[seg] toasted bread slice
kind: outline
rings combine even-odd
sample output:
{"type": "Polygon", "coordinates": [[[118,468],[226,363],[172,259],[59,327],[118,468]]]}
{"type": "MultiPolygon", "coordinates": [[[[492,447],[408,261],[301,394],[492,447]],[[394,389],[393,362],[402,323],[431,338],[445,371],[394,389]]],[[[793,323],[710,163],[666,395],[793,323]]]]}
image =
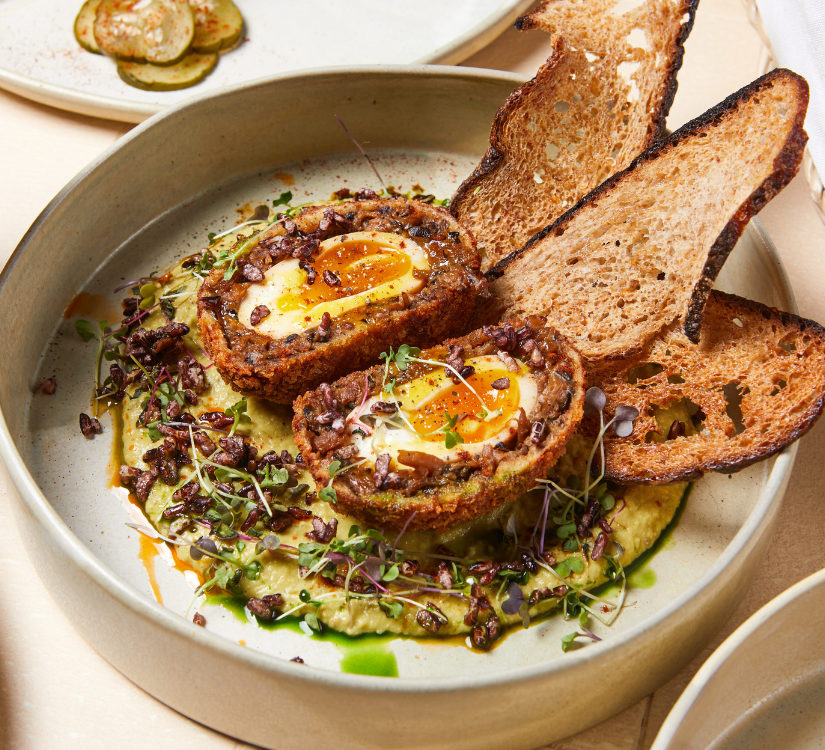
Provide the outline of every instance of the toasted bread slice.
{"type": "Polygon", "coordinates": [[[610,178],[560,218],[487,273],[492,295],[470,324],[533,314],[543,315],[591,362],[629,356],[673,322],[681,320],[688,340],[697,341],[702,314],[709,291],[721,267],[749,221],[798,171],[807,137],[803,127],[808,98],[807,82],[796,74],[780,68],[759,79],[643,153],[626,170],[610,178]]]}
{"type": "Polygon", "coordinates": [[[589,368],[588,382],[601,388],[607,396],[606,419],[611,418],[617,404],[635,406],[640,414],[629,437],[619,438],[609,430],[604,440],[606,476],[617,481],[655,483],[692,479],[711,471],[731,473],[771,456],[806,433],[823,411],[825,400],[825,330],[819,324],[720,291],[712,291],[708,299],[700,341],[693,344],[676,325],[652,341],[641,353],[630,359],[589,368]]]}
{"type": "Polygon", "coordinates": [[[574,3],[569,0],[548,0],[515,24],[522,30],[538,28],[554,33],[552,54],[533,79],[516,90],[496,116],[490,133],[490,146],[480,165],[459,188],[452,200],[451,212],[477,236],[484,271],[521,246],[609,176],[622,169],[663,134],[666,118],[676,90],[676,74],[682,63],[683,45],[691,28],[698,0],[647,0],[641,6],[622,15],[611,14],[618,0],[590,0],[574,3]]]}

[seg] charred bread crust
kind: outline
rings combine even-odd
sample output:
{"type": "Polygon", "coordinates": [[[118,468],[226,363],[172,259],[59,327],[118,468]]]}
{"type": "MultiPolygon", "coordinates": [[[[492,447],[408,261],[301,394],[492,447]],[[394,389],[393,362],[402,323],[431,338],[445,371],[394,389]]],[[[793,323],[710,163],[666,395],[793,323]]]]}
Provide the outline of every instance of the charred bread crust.
{"type": "Polygon", "coordinates": [[[512,92],[503,106],[497,111],[492,124],[489,139],[490,144],[482,160],[467,179],[463,181],[450,200],[450,211],[457,219],[463,211],[465,205],[471,201],[478,188],[502,166],[507,156],[508,149],[504,132],[506,123],[520,107],[523,99],[547,86],[551,88],[557,83],[558,68],[565,58],[566,52],[564,41],[559,35],[552,38],[552,52],[546,61],[532,79],[512,92]]]}
{"type": "Polygon", "coordinates": [[[513,92],[493,120],[487,153],[471,175],[458,187],[449,210],[478,234],[479,246],[487,251],[481,266],[485,271],[549,223],[615,171],[622,169],[664,133],[665,122],[677,88],[676,75],[682,64],[685,41],[692,27],[698,0],[680,0],[670,3],[652,0],[618,18],[609,15],[610,0],[591,0],[574,8],[566,1],[550,0],[516,22],[518,30],[541,29],[553,34],[551,55],[533,78],[513,92]],[[643,78],[642,101],[622,103],[627,83],[616,70],[624,62],[640,65],[642,70],[634,76],[643,78]],[[581,100],[580,90],[594,97],[586,118],[574,128],[568,120],[571,113],[553,108],[560,102],[581,100]],[[647,51],[629,46],[625,36],[633,29],[643,30],[655,48],[647,51]],[[555,159],[534,158],[563,131],[562,155],[555,159]],[[604,111],[603,120],[595,120],[595,111],[609,108],[608,102],[617,98],[623,117],[615,117],[604,111]],[[569,137],[584,164],[564,158],[564,143],[569,137]],[[534,168],[547,169],[542,181],[535,179],[534,168]],[[597,54],[594,64],[585,55],[586,50],[597,54]],[[600,15],[609,18],[610,22],[599,21],[600,15]],[[570,135],[579,126],[582,133],[570,135]],[[523,188],[513,191],[513,183],[523,188]],[[525,150],[523,142],[533,145],[525,150]]]}
{"type": "MultiPolygon", "coordinates": [[[[807,432],[822,413],[825,402],[825,330],[819,324],[736,296],[714,291],[709,294],[700,341],[693,344],[677,326],[657,337],[636,358],[592,368],[587,372],[592,383],[603,389],[607,397],[606,419],[610,419],[617,403],[636,407],[640,414],[629,437],[620,438],[609,431],[604,440],[606,477],[620,482],[657,484],[695,479],[708,472],[733,473],[775,454],[807,432]],[[699,407],[692,420],[700,431],[688,437],[683,430],[664,427],[664,435],[655,418],[655,410],[682,402],[699,407]],[[652,364],[663,368],[658,374],[636,380],[633,370],[652,364]],[[665,442],[648,442],[652,434],[665,442]]],[[[592,433],[596,427],[587,417],[584,428],[592,433]]]]}
{"type": "Polygon", "coordinates": [[[225,282],[222,269],[213,270],[200,289],[198,301],[198,324],[206,349],[226,383],[243,394],[290,404],[297,395],[375,361],[378,354],[400,340],[425,347],[463,329],[480,284],[478,256],[473,236],[445,210],[422,202],[399,199],[376,199],[307,208],[294,218],[294,230],[288,236],[284,224],[277,224],[262,232],[249,252],[238,261],[239,268],[231,280],[225,282]],[[321,240],[357,231],[378,231],[410,236],[427,251],[430,260],[438,260],[424,288],[407,298],[409,305],[398,310],[397,297],[371,307],[368,324],[355,326],[332,319],[327,339],[321,341],[316,328],[276,339],[247,326],[233,316],[251,283],[243,275],[248,264],[262,273],[276,263],[300,253],[306,239],[321,240]]]}
{"type": "MultiPolygon", "coordinates": [[[[566,445],[581,421],[586,382],[581,358],[565,339],[546,326],[544,319],[536,316],[525,320],[514,320],[446,342],[441,346],[422,353],[421,357],[445,361],[450,345],[462,347],[467,358],[499,352],[500,332],[508,326],[534,340],[544,359],[543,363],[530,369],[542,379],[536,405],[526,418],[530,426],[525,438],[520,436],[511,450],[490,449],[486,456],[465,456],[439,470],[440,476],[429,474],[420,489],[374,489],[372,466],[355,467],[349,480],[346,472],[333,479],[339,510],[380,528],[398,528],[443,530],[490,512],[532,488],[537,478],[544,476],[566,449],[566,445]],[[543,430],[536,444],[531,440],[540,419],[543,430]]],[[[323,454],[316,448],[316,440],[321,433],[316,417],[330,407],[320,388],[295,400],[293,430],[297,447],[319,486],[326,486],[329,481],[329,464],[338,458],[339,446],[323,454]]],[[[368,382],[370,395],[379,393],[382,387],[383,365],[363,372],[352,373],[331,385],[331,394],[345,416],[366,398],[364,391],[368,382]]],[[[506,345],[512,356],[528,358],[520,342],[506,345]]],[[[414,482],[415,470],[404,481],[414,482]]]]}
{"type": "MultiPolygon", "coordinates": [[[[511,253],[485,274],[492,294],[489,300],[481,301],[471,317],[470,324],[476,324],[501,315],[517,314],[507,299],[503,299],[494,282],[506,275],[512,277],[519,272],[517,261],[527,257],[546,238],[562,237],[575,223],[585,209],[594,208],[619,189],[624,181],[633,178],[635,172],[677,153],[681,144],[704,137],[740,108],[752,102],[758,106],[761,96],[779,84],[787,85],[793,95],[793,101],[787,101],[788,123],[781,148],[772,162],[772,171],[733,212],[709,250],[701,272],[693,285],[683,313],[683,327],[690,340],[697,342],[704,307],[715,278],[751,218],[793,178],[799,168],[807,138],[803,125],[808,102],[808,86],[805,79],[789,70],[775,69],[732,95],[716,106],[657,143],[635,159],[628,168],[614,175],[586,196],[549,226],[535,235],[521,248],[511,253]]],[[[590,352],[586,342],[580,342],[562,327],[562,332],[572,340],[590,363],[630,356],[639,351],[659,331],[652,327],[643,338],[622,339],[614,351],[590,352]]],[[[676,316],[671,320],[663,321],[658,330],[677,320],[676,316]]],[[[666,200],[680,200],[678,195],[665,195],[666,200]]],[[[726,185],[719,185],[720,192],[726,185]]]]}
{"type": "Polygon", "coordinates": [[[754,216],[793,179],[800,167],[808,137],[804,129],[804,124],[809,98],[808,85],[804,78],[790,71],[777,69],[758,79],[751,90],[746,87],[730,97],[712,110],[712,116],[705,128],[710,127],[710,122],[722,119],[728,112],[734,110],[742,100],[756,98],[765,90],[772,87],[776,79],[785,74],[799,81],[800,91],[792,117],[793,125],[780,152],[774,160],[772,174],[758,186],[730,219],[711,248],[701,276],[696,285],[685,316],[684,328],[686,336],[695,343],[699,341],[703,311],[713,285],[724,263],[750,220],[754,216]]]}

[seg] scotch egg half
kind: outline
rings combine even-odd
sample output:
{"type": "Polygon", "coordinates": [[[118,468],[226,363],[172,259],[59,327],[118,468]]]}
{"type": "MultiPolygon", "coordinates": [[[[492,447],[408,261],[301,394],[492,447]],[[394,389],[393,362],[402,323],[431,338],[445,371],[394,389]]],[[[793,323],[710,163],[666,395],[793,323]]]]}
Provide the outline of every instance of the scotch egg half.
{"type": "Polygon", "coordinates": [[[293,434],[304,461],[319,486],[330,489],[320,498],[361,521],[383,529],[443,530],[489,513],[533,488],[564,452],[583,415],[585,376],[580,354],[539,316],[533,316],[485,327],[428,350],[400,349],[387,353],[384,364],[351,374],[303,395],[294,402],[293,434]]]}
{"type": "Polygon", "coordinates": [[[297,396],[374,363],[380,353],[401,340],[418,347],[432,346],[463,330],[480,289],[479,260],[473,237],[442,207],[415,200],[370,199],[307,207],[288,220],[279,220],[250,238],[242,238],[220,252],[232,251],[236,269],[221,264],[210,272],[198,292],[198,325],[205,349],[226,382],[237,392],[282,403],[292,403],[297,396]]]}

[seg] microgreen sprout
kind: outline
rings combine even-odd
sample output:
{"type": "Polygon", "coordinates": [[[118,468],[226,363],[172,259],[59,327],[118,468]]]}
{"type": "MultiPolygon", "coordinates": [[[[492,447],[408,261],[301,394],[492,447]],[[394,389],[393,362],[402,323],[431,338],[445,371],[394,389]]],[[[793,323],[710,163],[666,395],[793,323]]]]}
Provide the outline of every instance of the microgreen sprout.
{"type": "Polygon", "coordinates": [[[328,467],[329,482],[325,487],[320,490],[318,495],[320,499],[332,504],[337,503],[337,495],[333,485],[333,480],[341,470],[341,462],[336,460],[331,462],[328,467]]]}
{"type": "Polygon", "coordinates": [[[247,398],[243,397],[239,401],[224,410],[225,416],[230,416],[234,419],[233,424],[230,430],[229,437],[233,436],[237,428],[242,424],[252,423],[251,417],[246,413],[248,406],[247,398]]]}
{"type": "Polygon", "coordinates": [[[445,436],[445,447],[450,450],[458,444],[464,443],[464,440],[460,433],[455,429],[460,418],[460,415],[455,415],[451,417],[446,411],[444,415],[446,422],[438,431],[443,431],[445,436]]]}
{"type": "Polygon", "coordinates": [[[517,613],[521,614],[523,624],[526,629],[529,625],[530,621],[528,601],[524,598],[522,590],[517,582],[511,582],[507,589],[508,598],[502,603],[501,608],[504,613],[509,615],[513,615],[517,613]]]}
{"type": "Polygon", "coordinates": [[[375,174],[385,193],[389,193],[385,184],[373,162],[367,153],[350,132],[340,117],[336,114],[334,116],[344,131],[347,136],[354,144],[365,158],[375,174]]]}
{"type": "Polygon", "coordinates": [[[582,608],[572,616],[578,616],[580,628],[582,632],[576,632],[570,633],[562,637],[562,649],[565,653],[574,648],[575,641],[580,638],[587,638],[595,642],[602,641],[602,639],[590,630],[587,626],[588,613],[586,608],[578,602],[578,606],[582,608]]]}

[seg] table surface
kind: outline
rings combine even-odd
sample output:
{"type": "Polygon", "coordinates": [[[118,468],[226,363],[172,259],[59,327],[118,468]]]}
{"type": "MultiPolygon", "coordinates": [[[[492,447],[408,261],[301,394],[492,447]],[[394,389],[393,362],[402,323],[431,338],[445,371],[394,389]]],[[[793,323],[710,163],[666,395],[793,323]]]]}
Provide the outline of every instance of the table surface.
{"type": "MultiPolygon", "coordinates": [[[[0,463],[0,527],[6,529],[0,559],[0,750],[38,750],[59,741],[62,750],[96,747],[219,750],[249,746],[205,728],[167,708],[124,678],[81,639],[49,596],[31,566],[11,516],[9,494],[15,491],[0,463]]],[[[590,730],[548,746],[557,750],[643,750],[649,747],[672,706],[707,656],[740,624],[773,597],[825,565],[825,514],[816,511],[825,496],[825,419],[803,438],[784,503],[779,527],[756,581],[721,633],[689,667],[636,706],[590,730]]],[[[57,191],[85,165],[131,129],[129,125],[90,118],[52,109],[0,91],[0,256],[4,264],[31,223],[57,191]]],[[[679,77],[679,89],[667,124],[674,129],[757,77],[765,63],[765,48],[750,24],[741,0],[702,0],[679,77]]],[[[760,215],[783,258],[802,316],[825,322],[825,230],[800,174],[760,215]]],[[[511,29],[464,64],[533,75],[549,53],[549,36],[541,32],[522,34],[511,29]]]]}

